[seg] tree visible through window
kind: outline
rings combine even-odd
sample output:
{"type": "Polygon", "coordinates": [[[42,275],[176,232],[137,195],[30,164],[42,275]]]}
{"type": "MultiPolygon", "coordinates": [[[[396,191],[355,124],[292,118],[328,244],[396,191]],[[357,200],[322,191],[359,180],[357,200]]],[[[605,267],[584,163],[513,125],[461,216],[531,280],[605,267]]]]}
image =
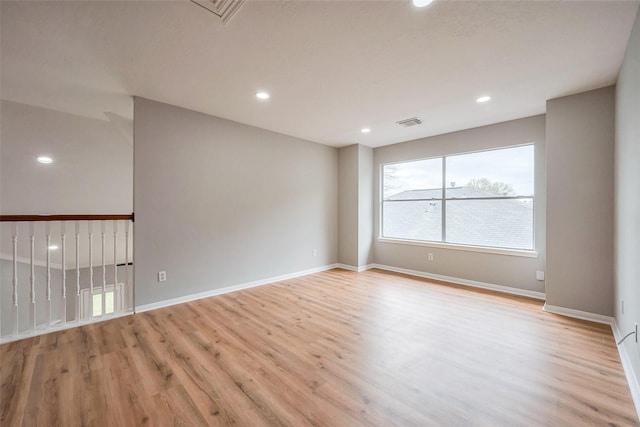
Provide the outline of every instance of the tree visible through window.
{"type": "Polygon", "coordinates": [[[534,145],[522,146],[383,165],[382,171],[382,237],[407,240],[439,242],[478,246],[530,250],[534,249],[533,228],[534,181],[534,145]]]}

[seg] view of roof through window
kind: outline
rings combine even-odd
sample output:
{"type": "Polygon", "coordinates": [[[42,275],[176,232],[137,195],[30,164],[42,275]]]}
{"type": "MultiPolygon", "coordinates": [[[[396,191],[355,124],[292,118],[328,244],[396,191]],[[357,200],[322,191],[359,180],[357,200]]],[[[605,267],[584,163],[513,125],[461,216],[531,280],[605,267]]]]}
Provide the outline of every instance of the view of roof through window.
{"type": "Polygon", "coordinates": [[[525,250],[534,250],[533,224],[534,186],[534,145],[516,147],[384,165],[383,176],[382,237],[399,239],[525,250]]]}

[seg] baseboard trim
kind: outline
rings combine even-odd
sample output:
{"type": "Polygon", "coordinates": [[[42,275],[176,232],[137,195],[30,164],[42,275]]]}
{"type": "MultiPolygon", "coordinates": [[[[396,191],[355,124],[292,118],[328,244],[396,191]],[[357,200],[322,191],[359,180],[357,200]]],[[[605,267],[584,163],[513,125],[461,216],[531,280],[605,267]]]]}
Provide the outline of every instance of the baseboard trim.
{"type": "Polygon", "coordinates": [[[140,313],[192,301],[233,292],[265,285],[285,280],[296,278],[333,269],[339,267],[339,264],[331,264],[320,267],[305,270],[297,272],[258,280],[240,284],[228,286],[207,291],[183,296],[147,304],[143,304],[135,307],[135,312],[140,313]]]}
{"type": "Polygon", "coordinates": [[[339,263],[334,265],[334,268],[339,268],[355,272],[362,272],[370,269],[373,268],[374,264],[369,264],[365,266],[358,267],[346,264],[339,263]]]}
{"type": "Polygon", "coordinates": [[[346,264],[338,263],[336,265],[335,263],[335,268],[338,268],[354,272],[358,272],[358,268],[354,266],[346,264]]]}
{"type": "Polygon", "coordinates": [[[613,317],[567,308],[558,306],[550,305],[546,303],[543,307],[543,311],[555,314],[598,323],[612,325],[614,321],[613,317]]]}
{"type": "Polygon", "coordinates": [[[534,291],[526,290],[510,287],[494,284],[453,277],[449,276],[435,274],[414,270],[401,268],[379,264],[372,264],[366,267],[369,269],[375,268],[383,270],[406,274],[418,277],[442,281],[477,288],[495,291],[514,295],[523,296],[536,299],[543,300],[545,299],[545,293],[534,291]]]}
{"type": "MultiPolygon", "coordinates": [[[[638,373],[635,372],[625,345],[625,343],[622,343],[617,346],[625,374],[638,417],[640,420],[640,387],[638,373]]],[[[612,330],[616,344],[623,337],[614,318],[613,322],[611,325],[612,330]]]]}

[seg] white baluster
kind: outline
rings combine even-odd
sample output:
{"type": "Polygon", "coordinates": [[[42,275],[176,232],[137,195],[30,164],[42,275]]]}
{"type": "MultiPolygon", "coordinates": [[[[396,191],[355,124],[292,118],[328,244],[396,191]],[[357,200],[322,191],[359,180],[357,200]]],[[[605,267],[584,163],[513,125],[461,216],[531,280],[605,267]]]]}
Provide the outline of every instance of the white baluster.
{"type": "Polygon", "coordinates": [[[102,293],[101,302],[102,306],[101,315],[105,316],[106,312],[105,310],[106,306],[106,300],[105,296],[106,292],[106,275],[105,252],[105,220],[101,220],[101,245],[102,251],[101,255],[102,269],[102,293]]]}
{"type": "Polygon", "coordinates": [[[129,242],[128,235],[129,237],[130,220],[125,220],[125,267],[124,271],[125,275],[124,282],[124,291],[128,298],[127,305],[127,309],[133,305],[133,298],[130,297],[131,293],[129,287],[129,242]]]}
{"type": "Polygon", "coordinates": [[[18,311],[18,266],[17,262],[18,234],[18,222],[13,223],[12,243],[13,247],[13,315],[13,335],[17,336],[19,332],[18,311]]]}
{"type": "Polygon", "coordinates": [[[117,275],[117,240],[118,224],[118,220],[113,220],[113,253],[114,273],[114,277],[113,281],[114,287],[114,311],[119,308],[117,305],[117,282],[118,284],[117,275]]]}
{"type": "Polygon", "coordinates": [[[35,270],[34,266],[35,260],[35,223],[30,221],[30,322],[31,330],[34,332],[37,326],[36,311],[36,304],[35,281],[35,270]]]}
{"type": "Polygon", "coordinates": [[[66,285],[66,226],[66,221],[61,221],[61,253],[62,275],[62,290],[61,313],[61,326],[64,326],[66,323],[67,314],[66,297],[67,290],[66,285]]]}
{"type": "Polygon", "coordinates": [[[93,223],[90,219],[88,222],[88,226],[89,234],[88,232],[89,242],[89,261],[90,291],[89,298],[90,316],[93,317],[93,288],[94,284],[93,279],[92,246],[93,227],[93,223]]]}
{"type": "Polygon", "coordinates": [[[50,223],[48,220],[45,224],[46,254],[46,327],[48,330],[51,326],[51,286],[50,253],[51,240],[50,229],[50,223]]]}
{"type": "Polygon", "coordinates": [[[80,264],[79,260],[80,248],[80,221],[75,221],[75,255],[76,277],[76,306],[75,321],[79,322],[81,318],[80,315],[80,264]]]}

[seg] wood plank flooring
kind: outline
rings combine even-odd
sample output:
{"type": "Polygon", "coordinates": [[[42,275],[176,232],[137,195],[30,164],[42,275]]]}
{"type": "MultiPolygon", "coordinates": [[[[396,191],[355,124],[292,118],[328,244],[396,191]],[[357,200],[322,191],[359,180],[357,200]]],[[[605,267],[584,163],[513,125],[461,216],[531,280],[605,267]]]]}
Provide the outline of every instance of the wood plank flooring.
{"type": "Polygon", "coordinates": [[[541,302],[373,270],[359,274],[339,269],[15,342],[0,346],[0,426],[9,426],[349,426],[639,426],[610,327],[541,312],[541,302]]]}

